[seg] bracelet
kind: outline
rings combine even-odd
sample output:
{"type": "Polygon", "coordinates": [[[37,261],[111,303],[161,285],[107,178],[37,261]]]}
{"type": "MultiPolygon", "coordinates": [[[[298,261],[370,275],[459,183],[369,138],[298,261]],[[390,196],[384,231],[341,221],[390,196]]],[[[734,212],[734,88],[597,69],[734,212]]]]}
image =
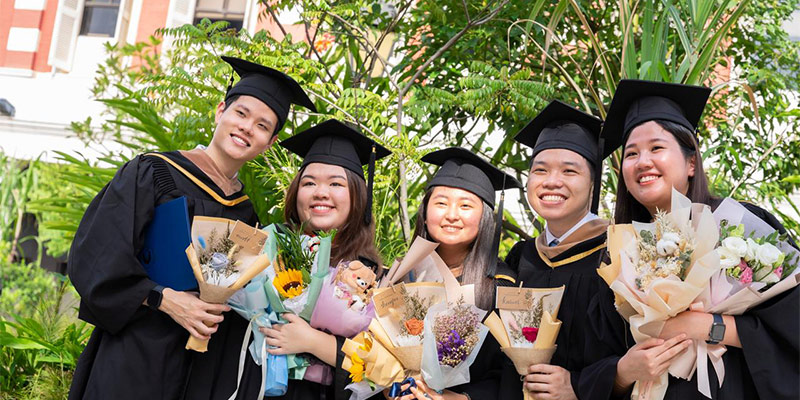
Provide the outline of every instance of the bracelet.
{"type": "Polygon", "coordinates": [[[461,393],[463,395],[468,399],[466,400],[471,400],[471,398],[469,394],[465,392],[461,393]]]}

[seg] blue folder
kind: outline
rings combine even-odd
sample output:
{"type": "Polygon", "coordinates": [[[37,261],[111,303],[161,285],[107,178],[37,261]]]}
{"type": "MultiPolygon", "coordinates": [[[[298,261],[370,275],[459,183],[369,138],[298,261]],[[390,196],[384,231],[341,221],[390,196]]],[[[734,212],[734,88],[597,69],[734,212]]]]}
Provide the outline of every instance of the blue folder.
{"type": "Polygon", "coordinates": [[[144,245],[137,257],[144,267],[150,279],[161,285],[179,291],[196,289],[198,285],[184,250],[191,244],[191,235],[186,197],[180,197],[155,207],[153,218],[145,230],[145,238],[144,245]]]}

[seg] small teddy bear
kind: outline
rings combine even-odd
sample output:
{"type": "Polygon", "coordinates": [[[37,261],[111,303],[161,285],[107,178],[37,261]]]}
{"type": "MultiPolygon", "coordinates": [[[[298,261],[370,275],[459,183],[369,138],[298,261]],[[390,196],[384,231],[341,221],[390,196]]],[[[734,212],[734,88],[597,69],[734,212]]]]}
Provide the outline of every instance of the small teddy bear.
{"type": "Polygon", "coordinates": [[[342,265],[339,268],[336,279],[336,285],[334,289],[334,295],[338,298],[348,300],[348,306],[358,311],[362,311],[370,300],[376,279],[376,274],[361,261],[355,260],[349,262],[346,266],[342,265]]]}

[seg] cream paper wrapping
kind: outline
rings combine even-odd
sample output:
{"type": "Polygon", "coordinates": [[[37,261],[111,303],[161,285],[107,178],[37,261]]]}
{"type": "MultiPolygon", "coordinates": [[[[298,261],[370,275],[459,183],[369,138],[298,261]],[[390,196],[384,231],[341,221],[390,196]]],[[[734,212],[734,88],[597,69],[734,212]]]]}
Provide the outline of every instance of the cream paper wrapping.
{"type": "MultiPolygon", "coordinates": [[[[673,189],[671,211],[667,216],[684,234],[694,238],[695,248],[684,281],[674,276],[655,279],[645,291],[638,290],[636,282],[635,260],[639,259],[636,231],[654,228],[653,224],[636,223],[621,225],[611,225],[608,229],[608,248],[612,263],[597,270],[614,292],[618,311],[629,323],[634,340],[638,343],[657,336],[666,320],[688,309],[699,295],[708,287],[710,278],[720,270],[719,256],[714,249],[719,239],[719,230],[709,207],[702,204],[692,204],[690,200],[673,189]]],[[[663,399],[668,385],[668,372],[655,381],[646,383],[637,381],[634,387],[632,398],[663,399]]]]}

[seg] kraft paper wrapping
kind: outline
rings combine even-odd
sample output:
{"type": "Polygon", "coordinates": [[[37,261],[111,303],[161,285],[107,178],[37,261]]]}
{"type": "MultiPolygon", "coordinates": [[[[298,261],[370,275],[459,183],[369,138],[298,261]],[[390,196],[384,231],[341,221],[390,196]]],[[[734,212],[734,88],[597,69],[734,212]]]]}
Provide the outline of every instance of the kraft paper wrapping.
{"type": "MultiPolygon", "coordinates": [[[[242,272],[237,280],[229,288],[208,284],[204,280],[199,261],[196,253],[194,247],[191,245],[186,248],[186,253],[191,265],[199,286],[200,294],[200,299],[208,303],[223,304],[237,291],[243,287],[270,264],[267,256],[263,254],[256,257],[248,267],[242,272]]],[[[200,340],[190,335],[186,345],[186,349],[201,352],[207,352],[208,340],[200,340]]],[[[213,324],[206,323],[206,325],[211,326],[213,324]]]]}
{"type": "Polygon", "coordinates": [[[351,359],[355,353],[364,363],[365,378],[371,381],[378,386],[387,387],[394,382],[402,381],[405,376],[404,367],[379,341],[375,340],[369,332],[361,332],[352,339],[346,339],[341,349],[346,356],[342,364],[342,368],[349,371],[353,364],[351,359]]]}
{"type": "MultiPolygon", "coordinates": [[[[561,321],[552,318],[550,312],[544,311],[542,317],[537,337],[532,348],[510,347],[510,341],[504,325],[499,316],[493,312],[484,320],[484,324],[489,328],[491,334],[493,335],[500,345],[502,352],[507,355],[514,365],[518,374],[522,376],[527,375],[529,366],[536,364],[544,364],[549,363],[556,349],[555,343],[561,326],[561,321]]],[[[524,399],[530,399],[532,395],[523,387],[524,399]]]]}
{"type": "Polygon", "coordinates": [[[414,373],[418,373],[421,367],[422,351],[422,345],[412,346],[396,346],[383,326],[377,319],[373,319],[370,323],[369,327],[369,331],[377,341],[383,345],[402,365],[405,369],[414,373]]]}

